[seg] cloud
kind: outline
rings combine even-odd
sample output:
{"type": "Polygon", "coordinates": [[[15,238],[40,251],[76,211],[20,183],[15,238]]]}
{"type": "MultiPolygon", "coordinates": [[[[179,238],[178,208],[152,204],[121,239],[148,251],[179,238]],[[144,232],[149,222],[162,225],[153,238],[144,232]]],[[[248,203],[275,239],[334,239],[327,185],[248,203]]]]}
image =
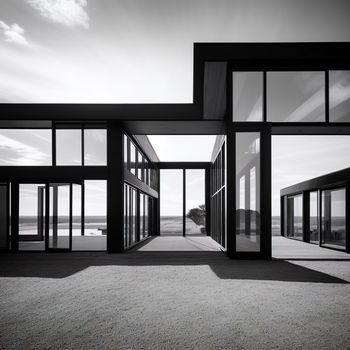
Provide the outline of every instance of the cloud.
{"type": "Polygon", "coordinates": [[[87,0],[27,0],[28,3],[35,9],[39,11],[42,16],[54,22],[70,27],[82,27],[86,29],[89,28],[89,17],[87,13],[84,8],[87,6],[87,0]]]}
{"type": "Polygon", "coordinates": [[[6,42],[16,43],[17,44],[25,46],[28,46],[29,44],[27,40],[24,36],[24,34],[25,30],[20,26],[16,23],[9,25],[4,22],[0,20],[0,30],[3,34],[6,42]]]}

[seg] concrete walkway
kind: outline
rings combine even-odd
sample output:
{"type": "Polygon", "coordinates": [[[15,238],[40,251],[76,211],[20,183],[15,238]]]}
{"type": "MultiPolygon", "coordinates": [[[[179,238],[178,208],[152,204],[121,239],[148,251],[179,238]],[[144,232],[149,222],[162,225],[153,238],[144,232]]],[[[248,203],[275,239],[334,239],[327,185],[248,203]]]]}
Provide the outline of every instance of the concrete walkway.
{"type": "Polygon", "coordinates": [[[202,236],[185,236],[187,237],[179,236],[161,236],[155,237],[148,241],[141,247],[136,250],[139,251],[215,251],[220,251],[219,245],[210,237],[204,235],[202,236]]]}

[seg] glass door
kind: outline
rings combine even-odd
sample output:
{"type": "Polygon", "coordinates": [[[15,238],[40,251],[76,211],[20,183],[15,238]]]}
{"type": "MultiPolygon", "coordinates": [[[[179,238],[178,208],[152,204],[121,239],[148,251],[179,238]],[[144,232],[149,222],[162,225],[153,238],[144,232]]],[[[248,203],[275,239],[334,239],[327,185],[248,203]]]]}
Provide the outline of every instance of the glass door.
{"type": "Polygon", "coordinates": [[[72,249],[73,214],[74,203],[73,202],[73,183],[48,183],[45,188],[45,197],[48,204],[45,208],[46,218],[45,222],[46,250],[53,251],[51,250],[60,251],[71,251],[72,249]]]}

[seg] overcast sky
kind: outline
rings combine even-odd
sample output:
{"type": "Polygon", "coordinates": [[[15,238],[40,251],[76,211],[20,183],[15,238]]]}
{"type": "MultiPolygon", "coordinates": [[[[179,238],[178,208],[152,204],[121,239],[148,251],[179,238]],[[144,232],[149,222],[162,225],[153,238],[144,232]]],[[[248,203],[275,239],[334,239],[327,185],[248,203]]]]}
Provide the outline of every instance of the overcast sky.
{"type": "Polygon", "coordinates": [[[350,41],[350,0],[159,0],[1,0],[0,7],[0,102],[119,102],[142,103],[192,102],[193,66],[193,42],[294,41],[350,41]]]}

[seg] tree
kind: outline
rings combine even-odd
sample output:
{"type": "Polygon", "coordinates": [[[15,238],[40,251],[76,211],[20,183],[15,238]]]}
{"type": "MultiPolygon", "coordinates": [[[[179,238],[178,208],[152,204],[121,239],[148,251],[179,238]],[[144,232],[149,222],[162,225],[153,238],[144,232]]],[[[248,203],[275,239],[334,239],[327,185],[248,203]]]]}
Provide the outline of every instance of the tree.
{"type": "Polygon", "coordinates": [[[205,224],[205,218],[206,214],[205,209],[205,204],[201,204],[203,205],[199,205],[199,207],[190,209],[187,214],[186,217],[192,220],[196,225],[200,226],[204,226],[205,224]]]}

